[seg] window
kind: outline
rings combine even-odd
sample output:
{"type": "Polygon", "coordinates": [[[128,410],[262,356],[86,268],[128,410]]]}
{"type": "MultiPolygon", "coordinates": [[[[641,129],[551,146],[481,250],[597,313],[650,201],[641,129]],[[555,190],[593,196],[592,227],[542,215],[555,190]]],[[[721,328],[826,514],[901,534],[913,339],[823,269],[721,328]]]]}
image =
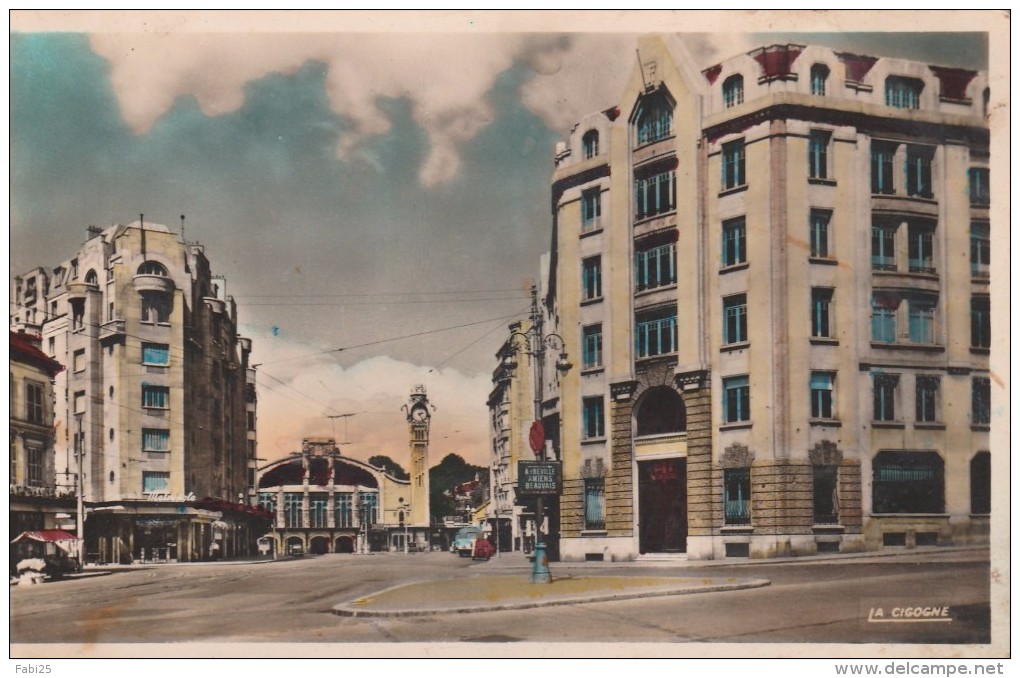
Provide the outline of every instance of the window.
{"type": "Polygon", "coordinates": [[[86,409],[86,394],[84,390],[74,392],[73,399],[74,413],[79,414],[84,413],[86,409]]]}
{"type": "Polygon", "coordinates": [[[972,459],[970,465],[970,496],[971,506],[970,510],[972,514],[991,514],[991,495],[990,452],[979,452],[972,459]]]}
{"type": "Polygon", "coordinates": [[[360,524],[370,526],[376,524],[378,517],[378,494],[359,492],[357,496],[357,500],[359,515],[360,524]]]}
{"type": "Polygon", "coordinates": [[[675,242],[671,241],[660,244],[639,244],[635,256],[636,289],[640,291],[675,284],[676,280],[676,247],[675,242]]]}
{"type": "Polygon", "coordinates": [[[303,497],[302,493],[296,493],[286,492],[284,495],[284,507],[285,525],[288,527],[303,527],[303,497]]]}
{"type": "Polygon", "coordinates": [[[829,71],[828,67],[822,64],[814,64],[810,70],[810,86],[812,95],[822,96],[826,95],[826,87],[827,79],[829,75],[829,71]]]}
{"type": "Polygon", "coordinates": [[[810,379],[811,417],[815,419],[834,419],[834,388],[835,372],[811,372],[810,379]]]}
{"type": "Polygon", "coordinates": [[[146,261],[141,264],[137,270],[137,275],[151,275],[163,277],[168,277],[167,269],[160,263],[155,261],[146,261]]]}
{"type": "Polygon", "coordinates": [[[838,524],[839,520],[838,473],[838,467],[833,465],[815,465],[813,469],[813,520],[816,525],[838,524]]]}
{"type": "Polygon", "coordinates": [[[906,162],[906,189],[907,195],[915,197],[931,198],[933,194],[932,187],[932,169],[933,149],[926,147],[908,146],[906,162]]]}
{"type": "Polygon", "coordinates": [[[582,221],[581,226],[582,232],[586,232],[598,229],[601,225],[600,221],[601,211],[601,189],[596,187],[583,192],[581,199],[581,217],[582,221]]]}
{"type": "Polygon", "coordinates": [[[750,496],[751,492],[750,469],[746,468],[730,468],[724,469],[724,506],[725,524],[730,525],[745,525],[750,524],[750,496]]]}
{"type": "Polygon", "coordinates": [[[334,496],[334,521],[337,528],[353,527],[353,498],[352,493],[346,492],[344,493],[336,493],[334,496]]]}
{"type": "Polygon", "coordinates": [[[43,385],[39,383],[29,381],[25,381],[25,401],[26,407],[25,414],[25,418],[27,422],[40,425],[44,424],[44,392],[43,385]]]}
{"type": "Polygon", "coordinates": [[[915,400],[915,421],[920,422],[932,423],[938,421],[939,377],[930,375],[918,375],[916,379],[915,400]]]}
{"type": "Polygon", "coordinates": [[[896,315],[901,299],[895,294],[875,293],[872,298],[872,341],[879,342],[891,343],[896,341],[896,315]]]}
{"type": "Polygon", "coordinates": [[[73,356],[73,372],[79,372],[84,371],[85,367],[85,349],[75,350],[73,356]]]}
{"type": "Polygon", "coordinates": [[[10,437],[9,458],[10,464],[10,470],[9,483],[12,485],[17,485],[22,483],[19,480],[18,465],[19,467],[18,450],[18,438],[17,434],[11,434],[10,437]]]}
{"type": "Polygon", "coordinates": [[[603,397],[599,396],[597,397],[587,397],[583,399],[583,438],[587,439],[604,438],[605,434],[603,404],[603,397]]]}
{"type": "Polygon", "coordinates": [[[602,324],[589,326],[584,328],[582,332],[583,355],[582,357],[583,369],[590,369],[602,366],[602,324]]]}
{"type": "Polygon", "coordinates": [[[605,530],[605,482],[604,478],[584,478],[584,502],[585,530],[605,530]]]}
{"type": "Polygon", "coordinates": [[[969,168],[968,175],[970,201],[972,205],[985,206],[990,204],[989,170],[986,168],[969,168]]]}
{"type": "Polygon", "coordinates": [[[592,300],[602,298],[601,273],[601,257],[597,256],[584,259],[582,263],[582,289],[583,293],[582,300],[592,300]]]}
{"type": "Polygon", "coordinates": [[[328,526],[328,494],[322,493],[314,493],[309,495],[309,508],[310,526],[313,528],[324,528],[328,526]]]}
{"type": "Polygon", "coordinates": [[[990,271],[990,235],[989,224],[982,222],[972,222],[970,228],[970,260],[972,277],[989,279],[990,271]]]}
{"type": "Polygon", "coordinates": [[[277,506],[277,494],[274,492],[260,492],[258,495],[258,504],[261,509],[275,513],[277,506]]]}
{"type": "Polygon", "coordinates": [[[896,227],[891,225],[877,223],[872,226],[871,246],[872,258],[872,269],[882,271],[897,271],[895,248],[896,227]]]}
{"type": "Polygon", "coordinates": [[[635,416],[636,432],[637,437],[678,433],[686,431],[686,409],[681,395],[668,386],[656,386],[647,390],[638,403],[635,416]]]}
{"type": "Polygon", "coordinates": [[[810,256],[818,258],[830,258],[829,235],[829,225],[832,213],[827,210],[812,209],[810,212],[809,227],[810,231],[810,256]]]}
{"type": "Polygon", "coordinates": [[[144,428],[142,434],[142,438],[143,450],[150,452],[166,452],[170,451],[170,432],[166,429],[154,429],[144,428]]]}
{"type": "Polygon", "coordinates": [[[906,109],[918,109],[920,105],[920,96],[923,89],[923,82],[917,79],[891,76],[886,79],[886,105],[897,108],[906,109]]]}
{"type": "Polygon", "coordinates": [[[672,135],[673,105],[666,97],[661,94],[643,98],[639,104],[636,120],[637,145],[643,145],[667,138],[672,135]]]}
{"type": "Polygon", "coordinates": [[[723,420],[725,424],[749,421],[750,417],[749,398],[750,398],[749,381],[747,376],[728,377],[722,380],[723,390],[723,420]]]}
{"type": "Polygon", "coordinates": [[[813,179],[828,179],[828,150],[831,139],[831,133],[827,131],[817,130],[811,130],[809,134],[808,155],[808,159],[809,177],[813,179]]]}
{"type": "Polygon", "coordinates": [[[746,247],[746,224],[744,216],[724,221],[722,225],[722,263],[724,267],[737,265],[746,262],[747,258],[746,247]]]}
{"type": "Polygon", "coordinates": [[[27,470],[27,476],[26,481],[28,486],[38,487],[44,485],[43,474],[43,455],[42,448],[35,446],[26,446],[27,470]]]}
{"type": "Polygon", "coordinates": [[[896,148],[895,144],[884,142],[873,141],[871,147],[871,189],[873,194],[893,194],[895,190],[893,176],[894,157],[896,148]]]}
{"type": "Polygon", "coordinates": [[[811,319],[812,337],[819,338],[832,338],[831,306],[833,295],[833,290],[829,288],[812,288],[811,293],[811,319]]]}
{"type": "Polygon", "coordinates": [[[142,407],[146,408],[161,409],[167,409],[169,406],[169,388],[164,386],[159,386],[144,384],[142,386],[142,407]]]}
{"type": "Polygon", "coordinates": [[[908,228],[908,264],[910,273],[920,273],[935,274],[936,270],[934,265],[933,246],[933,230],[932,226],[911,223],[908,228]]]}
{"type": "Polygon", "coordinates": [[[982,297],[976,296],[971,298],[971,346],[974,348],[982,348],[986,349],[990,348],[991,344],[990,302],[988,297],[982,297]]]}
{"type": "Polygon", "coordinates": [[[170,360],[169,349],[169,344],[142,343],[142,363],[150,365],[157,365],[164,366],[169,365],[170,360]]]}
{"type": "Polygon", "coordinates": [[[141,322],[150,324],[159,323],[165,323],[169,322],[170,308],[167,296],[161,293],[149,292],[143,292],[141,295],[141,322]]]}
{"type": "Polygon", "coordinates": [[[641,219],[674,211],[676,207],[676,169],[665,169],[665,165],[657,164],[650,169],[643,169],[635,172],[634,190],[635,214],[635,219],[641,219]]]}
{"type": "Polygon", "coordinates": [[[873,513],[942,513],[944,509],[944,463],[937,453],[927,452],[884,451],[877,454],[873,462],[873,513]]]}
{"type": "Polygon", "coordinates": [[[722,183],[723,191],[745,185],[745,161],[744,140],[740,139],[723,145],[722,150],[722,183]]]}
{"type": "Polygon", "coordinates": [[[873,375],[873,421],[896,422],[896,398],[899,380],[899,376],[890,374],[878,373],[873,375]]]}
{"type": "Polygon", "coordinates": [[[747,301],[746,294],[739,294],[723,298],[723,344],[734,344],[748,341],[747,328],[747,301]]]}
{"type": "Polygon", "coordinates": [[[636,327],[635,350],[637,357],[641,358],[671,353],[675,353],[677,349],[677,338],[676,307],[636,313],[636,327]]]}
{"type": "Polygon", "coordinates": [[[975,425],[989,425],[991,420],[991,398],[990,379],[986,377],[976,377],[972,379],[971,423],[975,425]]]}
{"type": "Polygon", "coordinates": [[[593,129],[586,131],[582,139],[583,158],[588,159],[593,158],[599,154],[599,132],[593,129]]]}
{"type": "Polygon", "coordinates": [[[935,301],[928,299],[910,299],[908,303],[909,337],[909,342],[917,344],[935,344],[935,301]]]}
{"type": "Polygon", "coordinates": [[[743,77],[739,74],[728,77],[723,83],[722,89],[724,104],[726,108],[731,108],[744,102],[744,94],[743,77]]]}
{"type": "Polygon", "coordinates": [[[143,479],[143,493],[148,493],[167,492],[169,487],[170,472],[165,472],[143,471],[142,475],[143,479]]]}

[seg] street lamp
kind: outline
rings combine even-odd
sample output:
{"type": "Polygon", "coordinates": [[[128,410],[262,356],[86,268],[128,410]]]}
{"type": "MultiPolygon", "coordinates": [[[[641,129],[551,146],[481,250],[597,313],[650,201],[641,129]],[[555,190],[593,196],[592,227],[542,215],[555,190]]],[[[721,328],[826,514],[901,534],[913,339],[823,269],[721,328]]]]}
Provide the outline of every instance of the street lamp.
{"type": "MultiPolygon", "coordinates": [[[[510,373],[518,367],[517,354],[526,354],[531,360],[534,372],[533,384],[534,398],[534,423],[531,430],[541,432],[541,440],[533,441],[533,449],[538,461],[545,461],[545,449],[544,430],[541,425],[542,417],[543,381],[546,352],[550,350],[558,353],[555,364],[557,379],[572,368],[565,350],[565,343],[562,337],[556,333],[544,334],[542,313],[539,312],[536,286],[532,284],[531,295],[530,327],[525,331],[516,330],[511,333],[507,343],[508,349],[503,356],[503,367],[510,373]]],[[[543,497],[539,494],[536,498],[535,544],[531,583],[550,583],[551,579],[542,534],[544,515],[543,497]]]]}
{"type": "Polygon", "coordinates": [[[84,508],[84,482],[83,475],[84,447],[85,441],[82,430],[82,414],[76,416],[78,433],[75,449],[75,454],[77,467],[76,482],[76,535],[79,539],[77,551],[78,559],[78,570],[83,572],[85,551],[84,530],[85,513],[84,508]]]}
{"type": "Polygon", "coordinates": [[[404,536],[403,545],[405,554],[409,553],[408,540],[408,528],[407,523],[410,517],[410,509],[411,507],[409,502],[405,503],[404,498],[399,496],[398,501],[398,507],[401,511],[402,518],[400,522],[401,522],[404,528],[404,536]]]}

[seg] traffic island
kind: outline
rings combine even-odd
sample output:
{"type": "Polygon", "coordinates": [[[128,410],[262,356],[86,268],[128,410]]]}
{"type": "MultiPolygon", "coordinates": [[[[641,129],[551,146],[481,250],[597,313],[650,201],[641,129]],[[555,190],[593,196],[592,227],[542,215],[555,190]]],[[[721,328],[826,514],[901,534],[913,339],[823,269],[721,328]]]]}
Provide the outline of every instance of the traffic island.
{"type": "Polygon", "coordinates": [[[547,584],[533,584],[518,575],[416,582],[387,589],[333,607],[334,614],[347,617],[390,617],[419,616],[450,613],[472,613],[505,610],[516,610],[551,606],[737,590],[767,586],[771,583],[767,579],[725,577],[575,576],[557,578],[547,584]]]}

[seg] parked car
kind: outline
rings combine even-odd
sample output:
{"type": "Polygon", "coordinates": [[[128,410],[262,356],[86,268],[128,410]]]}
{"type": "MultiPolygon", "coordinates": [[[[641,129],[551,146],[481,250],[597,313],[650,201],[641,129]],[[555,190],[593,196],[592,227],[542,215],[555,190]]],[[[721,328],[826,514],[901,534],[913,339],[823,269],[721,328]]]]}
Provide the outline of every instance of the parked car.
{"type": "Polygon", "coordinates": [[[293,557],[304,557],[304,550],[303,545],[299,544],[294,544],[289,547],[289,554],[293,557]]]}
{"type": "Polygon", "coordinates": [[[474,549],[472,555],[472,560],[480,559],[489,560],[495,553],[495,548],[487,539],[480,537],[475,542],[474,549]]]}
{"type": "Polygon", "coordinates": [[[482,529],[478,527],[464,527],[459,530],[454,538],[452,550],[461,557],[472,556],[474,552],[475,542],[482,537],[482,529]]]}

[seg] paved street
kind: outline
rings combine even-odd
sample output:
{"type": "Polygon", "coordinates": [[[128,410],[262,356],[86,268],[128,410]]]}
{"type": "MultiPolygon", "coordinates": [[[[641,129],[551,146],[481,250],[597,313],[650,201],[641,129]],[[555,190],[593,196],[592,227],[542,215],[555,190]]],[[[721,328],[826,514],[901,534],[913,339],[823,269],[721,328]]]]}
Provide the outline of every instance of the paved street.
{"type": "Polygon", "coordinates": [[[116,570],[106,575],[11,589],[11,643],[270,642],[649,642],[982,643],[989,641],[989,565],[982,552],[929,552],[903,556],[788,563],[636,566],[629,564],[605,566],[553,564],[554,576],[607,574],[698,577],[764,577],[772,584],[758,589],[531,609],[390,619],[344,618],[332,614],[332,606],[405,582],[516,574],[527,577],[526,563],[518,554],[479,564],[444,553],[425,554],[331,555],[265,563],[174,564],[116,570]],[[889,616],[893,605],[951,605],[953,621],[944,623],[868,623],[869,610],[884,605],[889,616]]]}

